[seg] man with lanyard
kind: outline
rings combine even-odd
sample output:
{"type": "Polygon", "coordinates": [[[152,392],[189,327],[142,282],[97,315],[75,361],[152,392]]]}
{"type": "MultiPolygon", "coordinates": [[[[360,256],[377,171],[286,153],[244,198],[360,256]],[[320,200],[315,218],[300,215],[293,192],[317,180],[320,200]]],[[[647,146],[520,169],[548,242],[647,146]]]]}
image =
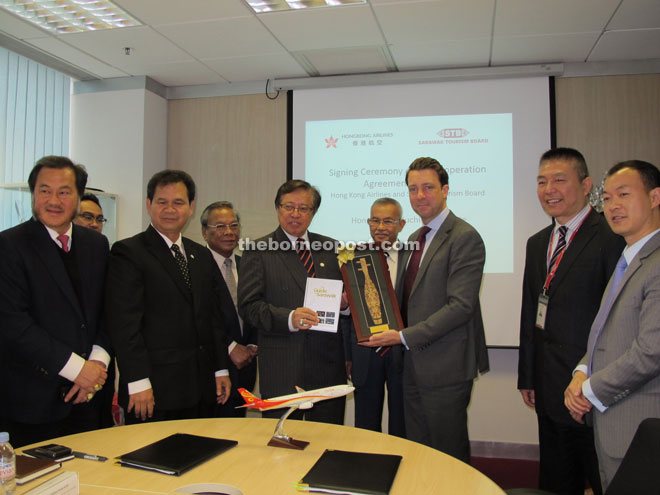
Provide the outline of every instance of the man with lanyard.
{"type": "Polygon", "coordinates": [[[529,238],[527,243],[522,302],[518,386],[525,404],[535,409],[538,419],[540,454],[539,488],[559,494],[583,494],[586,477],[597,495],[601,493],[592,428],[576,423],[563,405],[563,391],[571,380],[572,372],[585,351],[590,326],[598,310],[602,294],[624,244],[621,238],[612,233],[604,218],[588,205],[588,197],[592,184],[584,158],[577,150],[566,148],[548,150],[541,158],[537,182],[538,197],[544,211],[553,218],[553,223],[529,238]]]}

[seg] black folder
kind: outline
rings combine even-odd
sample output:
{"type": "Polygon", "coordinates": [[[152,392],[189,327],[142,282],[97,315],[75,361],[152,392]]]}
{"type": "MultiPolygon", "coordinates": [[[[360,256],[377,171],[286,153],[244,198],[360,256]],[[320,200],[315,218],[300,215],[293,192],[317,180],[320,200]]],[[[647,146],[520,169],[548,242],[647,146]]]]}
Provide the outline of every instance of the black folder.
{"type": "Polygon", "coordinates": [[[402,457],[397,455],[354,452],[328,449],[321,456],[310,470],[297,485],[300,490],[344,494],[361,494],[388,495],[400,464],[402,457]]]}
{"type": "Polygon", "coordinates": [[[177,433],[129,453],[119,456],[118,464],[124,466],[144,469],[177,476],[201,464],[238,444],[235,440],[220,439],[187,434],[177,433]]]}

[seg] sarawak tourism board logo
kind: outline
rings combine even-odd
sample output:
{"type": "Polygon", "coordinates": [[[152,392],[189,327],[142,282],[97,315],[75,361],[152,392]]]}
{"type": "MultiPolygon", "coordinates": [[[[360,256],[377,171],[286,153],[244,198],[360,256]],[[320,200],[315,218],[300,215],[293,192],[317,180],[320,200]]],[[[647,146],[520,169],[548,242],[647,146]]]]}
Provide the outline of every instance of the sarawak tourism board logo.
{"type": "Polygon", "coordinates": [[[337,146],[338,138],[335,138],[331,135],[330,137],[325,139],[326,147],[326,149],[331,148],[335,148],[336,150],[337,146]]]}
{"type": "Polygon", "coordinates": [[[437,135],[443,138],[460,138],[469,135],[469,131],[465,129],[461,128],[446,128],[437,132],[437,135]]]}

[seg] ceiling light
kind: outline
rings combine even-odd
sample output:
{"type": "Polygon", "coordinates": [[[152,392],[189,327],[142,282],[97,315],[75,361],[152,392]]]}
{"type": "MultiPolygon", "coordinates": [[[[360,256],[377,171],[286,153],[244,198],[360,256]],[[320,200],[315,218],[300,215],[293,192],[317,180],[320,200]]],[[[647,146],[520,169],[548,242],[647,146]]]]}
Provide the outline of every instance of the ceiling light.
{"type": "Polygon", "coordinates": [[[139,21],[110,1],[94,0],[0,0],[0,8],[4,9],[39,27],[58,34],[62,34],[107,29],[127,27],[142,25],[139,21]]]}
{"type": "Polygon", "coordinates": [[[365,4],[368,0],[246,0],[249,5],[256,13],[260,13],[272,11],[297,10],[302,9],[322,7],[332,7],[356,4],[365,4]]]}

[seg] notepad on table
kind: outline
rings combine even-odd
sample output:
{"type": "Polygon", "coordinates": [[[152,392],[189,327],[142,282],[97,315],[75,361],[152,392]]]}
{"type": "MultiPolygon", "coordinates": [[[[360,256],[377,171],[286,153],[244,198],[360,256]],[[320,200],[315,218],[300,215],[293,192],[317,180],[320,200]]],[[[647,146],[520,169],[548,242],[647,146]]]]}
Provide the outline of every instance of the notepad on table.
{"type": "Polygon", "coordinates": [[[17,454],[16,457],[16,473],[15,480],[18,485],[22,485],[39,477],[61,468],[61,463],[46,459],[36,458],[25,455],[17,454]]]}
{"type": "Polygon", "coordinates": [[[177,433],[129,453],[119,456],[118,463],[123,466],[143,469],[178,476],[231,448],[239,443],[234,440],[220,439],[187,434],[177,433]]]}
{"type": "Polygon", "coordinates": [[[310,470],[297,485],[298,490],[303,491],[338,494],[361,494],[388,495],[399,467],[402,457],[397,455],[354,452],[328,449],[321,456],[310,470]]]}

